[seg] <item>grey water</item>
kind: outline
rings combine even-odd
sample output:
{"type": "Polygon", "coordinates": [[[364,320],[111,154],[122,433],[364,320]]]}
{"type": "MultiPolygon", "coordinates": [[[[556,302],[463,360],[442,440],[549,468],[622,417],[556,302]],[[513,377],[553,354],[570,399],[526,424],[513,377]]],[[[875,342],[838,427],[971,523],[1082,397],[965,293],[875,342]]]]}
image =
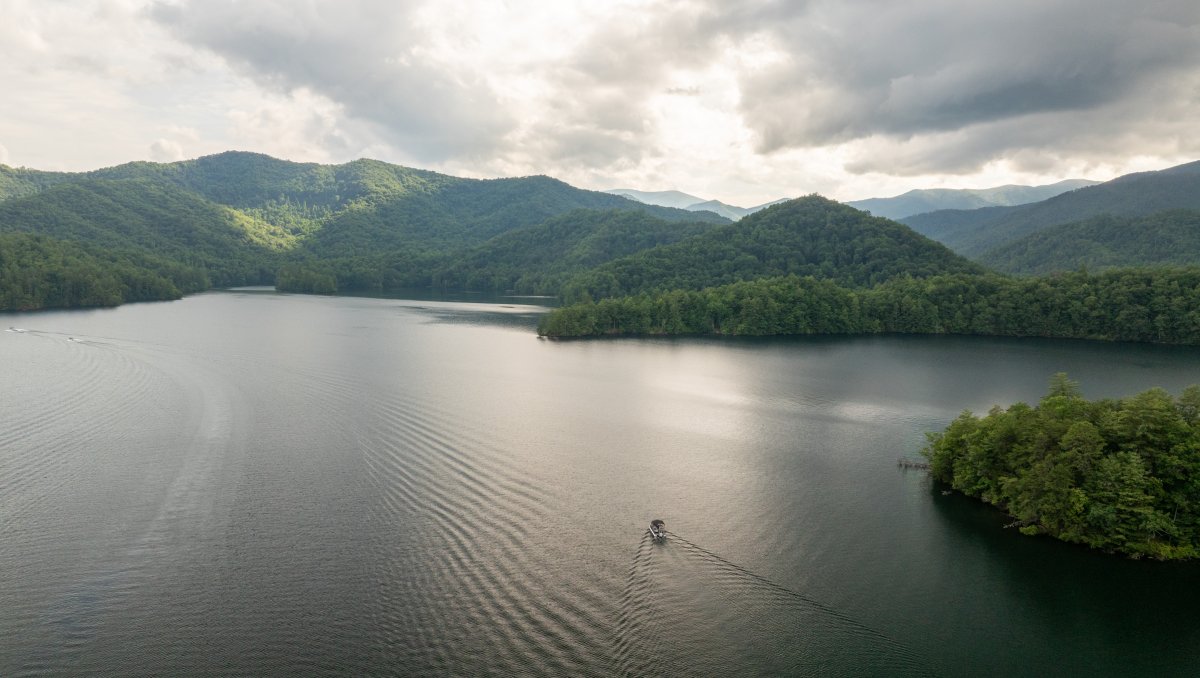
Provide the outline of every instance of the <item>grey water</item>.
{"type": "Polygon", "coordinates": [[[0,332],[0,675],[1048,675],[1193,675],[1200,657],[1200,564],[1132,562],[1004,529],[1005,517],[895,464],[962,411],[1039,399],[1051,374],[1066,370],[1090,397],[1120,397],[1157,385],[1175,392],[1200,380],[1200,350],[1086,342],[923,337],[550,342],[535,338],[538,306],[415,300],[313,297],[235,290],[115,309],[7,315],[0,325],[26,330],[0,332]],[[667,541],[651,542],[645,528],[653,517],[667,520],[667,541]]]}

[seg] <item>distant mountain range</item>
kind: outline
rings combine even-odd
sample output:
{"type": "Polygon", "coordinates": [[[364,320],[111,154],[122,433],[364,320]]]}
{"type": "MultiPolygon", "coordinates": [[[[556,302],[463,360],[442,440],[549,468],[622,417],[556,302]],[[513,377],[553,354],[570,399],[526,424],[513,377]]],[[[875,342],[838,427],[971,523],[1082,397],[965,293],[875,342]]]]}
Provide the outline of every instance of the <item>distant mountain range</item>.
{"type": "MultiPolygon", "coordinates": [[[[380,290],[433,283],[433,274],[464,253],[498,235],[533,227],[555,217],[580,210],[632,212],[645,224],[646,234],[626,225],[588,257],[612,258],[696,232],[695,226],[672,229],[671,224],[720,225],[730,221],[711,212],[682,210],[633,202],[619,196],[579,189],[546,176],[488,180],[466,179],[369,160],[333,165],[288,162],[260,154],[229,152],[176,163],[135,162],[83,173],[46,172],[0,165],[0,235],[6,235],[0,243],[0,310],[105,304],[142,299],[166,298],[208,287],[277,282],[277,273],[287,266],[298,291],[380,290]],[[615,242],[625,233],[630,242],[615,242]]],[[[581,219],[599,229],[613,229],[606,221],[581,219]]]]}
{"type": "MultiPolygon", "coordinates": [[[[414,287],[548,294],[581,299],[710,286],[780,275],[812,276],[859,288],[895,278],[980,273],[982,263],[1014,274],[1135,265],[1200,264],[1200,162],[1128,176],[1021,206],[939,211],[908,217],[903,224],[813,195],[747,210],[677,192],[615,194],[582,190],[546,176],[484,180],[466,179],[369,160],[333,165],[289,162],[254,153],[230,152],[176,163],[135,162],[85,173],[46,172],[0,166],[0,310],[116,304],[123,301],[172,298],[212,286],[275,283],[280,290],[303,292],[388,292],[414,287]]],[[[992,196],[1016,194],[1010,186],[992,196]]]]}
{"type": "Polygon", "coordinates": [[[968,210],[989,207],[1021,205],[1041,201],[1063,193],[1099,183],[1095,181],[1080,179],[1069,179],[1052,184],[1036,186],[1010,185],[981,189],[917,189],[889,198],[873,198],[846,202],[850,206],[870,212],[874,215],[898,220],[910,216],[939,210],[952,209],[968,210]]]}
{"type": "MultiPolygon", "coordinates": [[[[1158,171],[1129,174],[1104,183],[1078,189],[1038,202],[1019,206],[986,208],[971,210],[943,210],[916,215],[900,220],[918,232],[944,243],[961,254],[982,261],[988,261],[990,251],[1006,246],[1032,234],[1054,227],[1106,215],[1123,218],[1144,216],[1167,210],[1183,209],[1200,210],[1200,161],[1158,171]]],[[[1128,242],[1156,237],[1152,221],[1129,221],[1128,242]]],[[[1083,241],[1058,241],[1068,247],[1082,246],[1083,241]]],[[[1093,231],[1085,229],[1077,232],[1080,237],[1093,231]]],[[[1194,254],[1192,260],[1200,263],[1200,252],[1194,254]]],[[[1109,264],[1120,265],[1122,260],[1118,257],[1109,264]]],[[[1109,240],[1110,245],[1120,247],[1119,243],[1109,240]]],[[[1069,259],[1070,252],[1058,252],[1069,259]]]]}
{"type": "Polygon", "coordinates": [[[611,189],[604,192],[611,194],[619,195],[644,204],[664,206],[700,212],[705,211],[712,212],[728,219],[735,221],[772,205],[786,201],[786,198],[780,199],[748,208],[730,205],[717,200],[707,200],[675,190],[661,191],[640,191],[632,189],[611,189]]]}

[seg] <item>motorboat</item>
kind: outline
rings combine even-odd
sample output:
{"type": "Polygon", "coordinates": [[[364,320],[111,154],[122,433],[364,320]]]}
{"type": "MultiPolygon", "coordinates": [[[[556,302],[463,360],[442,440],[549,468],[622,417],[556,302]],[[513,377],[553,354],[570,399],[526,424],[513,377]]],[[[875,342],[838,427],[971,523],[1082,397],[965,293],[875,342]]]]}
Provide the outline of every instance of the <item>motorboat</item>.
{"type": "Polygon", "coordinates": [[[665,539],[666,535],[665,522],[660,519],[655,519],[651,521],[649,529],[651,535],[654,541],[661,541],[665,539]]]}

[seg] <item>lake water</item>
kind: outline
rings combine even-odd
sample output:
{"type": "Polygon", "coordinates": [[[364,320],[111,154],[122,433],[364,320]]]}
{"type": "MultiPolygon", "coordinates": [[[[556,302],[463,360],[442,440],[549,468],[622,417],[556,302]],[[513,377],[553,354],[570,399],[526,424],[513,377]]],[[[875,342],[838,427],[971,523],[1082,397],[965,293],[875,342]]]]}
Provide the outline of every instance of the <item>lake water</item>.
{"type": "Polygon", "coordinates": [[[96,310],[3,316],[0,353],[0,674],[292,675],[296,674],[507,675],[1194,675],[1200,659],[1200,565],[1126,561],[1004,529],[1005,516],[958,495],[943,495],[922,472],[900,470],[896,458],[917,455],[925,431],[941,428],[962,410],[1040,398],[1051,373],[1067,370],[1089,397],[1118,397],[1158,385],[1174,392],[1200,380],[1200,350],[1082,342],[919,337],[551,342],[535,338],[537,306],[297,296],[245,291],[202,294],[181,301],[96,310]],[[660,545],[645,536],[651,518],[664,518],[672,535],[660,545]]]}

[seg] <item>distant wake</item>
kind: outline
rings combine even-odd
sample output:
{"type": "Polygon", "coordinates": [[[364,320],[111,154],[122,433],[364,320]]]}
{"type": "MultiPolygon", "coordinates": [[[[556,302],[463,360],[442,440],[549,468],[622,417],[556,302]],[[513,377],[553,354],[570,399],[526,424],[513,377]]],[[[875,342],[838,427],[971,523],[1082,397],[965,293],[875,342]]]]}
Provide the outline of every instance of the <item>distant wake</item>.
{"type": "Polygon", "coordinates": [[[926,661],[911,649],[830,606],[748,570],[670,531],[663,543],[654,543],[647,531],[639,543],[632,560],[616,632],[615,651],[621,675],[755,675],[846,676],[869,675],[909,676],[933,674],[926,661]]]}

